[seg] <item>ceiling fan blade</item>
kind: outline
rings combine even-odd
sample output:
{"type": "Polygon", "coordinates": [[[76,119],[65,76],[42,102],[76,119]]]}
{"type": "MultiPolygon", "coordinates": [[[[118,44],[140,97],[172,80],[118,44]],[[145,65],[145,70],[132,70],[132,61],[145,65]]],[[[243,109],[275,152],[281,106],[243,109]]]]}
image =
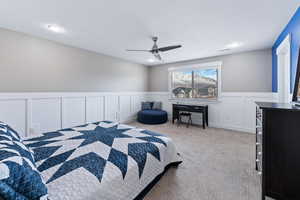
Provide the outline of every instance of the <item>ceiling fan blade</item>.
{"type": "Polygon", "coordinates": [[[157,59],[161,61],[162,59],[160,55],[161,54],[156,53],[154,54],[153,54],[157,59]]]}
{"type": "Polygon", "coordinates": [[[129,51],[140,52],[152,52],[149,50],[136,50],[128,49],[125,51],[129,51]]]}
{"type": "Polygon", "coordinates": [[[183,47],[180,45],[174,45],[172,46],[162,47],[157,49],[157,50],[162,52],[171,50],[183,47]]]}

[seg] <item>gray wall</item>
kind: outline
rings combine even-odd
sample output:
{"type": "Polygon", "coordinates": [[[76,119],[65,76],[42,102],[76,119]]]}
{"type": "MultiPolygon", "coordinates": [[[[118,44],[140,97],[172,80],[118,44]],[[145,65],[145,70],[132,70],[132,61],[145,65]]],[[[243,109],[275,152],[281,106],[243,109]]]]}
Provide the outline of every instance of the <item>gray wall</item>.
{"type": "Polygon", "coordinates": [[[229,55],[164,65],[148,67],[97,53],[60,44],[50,41],[3,29],[0,29],[0,92],[84,92],[88,91],[92,92],[101,91],[105,92],[132,91],[168,91],[168,67],[185,66],[191,64],[215,61],[223,61],[222,72],[222,92],[271,92],[271,83],[272,68],[271,49],[261,50],[229,55]]]}
{"type": "Polygon", "coordinates": [[[76,48],[70,47],[46,40],[33,37],[24,34],[6,30],[0,28],[0,92],[61,92],[65,91],[69,92],[100,91],[147,91],[148,87],[148,67],[141,65],[132,63],[119,59],[76,48]]]}
{"type": "Polygon", "coordinates": [[[253,51],[237,54],[213,57],[209,58],[171,64],[150,67],[149,74],[149,91],[168,91],[168,67],[174,67],[187,66],[190,64],[202,63],[216,61],[223,61],[222,70],[222,92],[272,92],[272,58],[271,49],[267,49],[265,50],[261,50],[253,51]]]}

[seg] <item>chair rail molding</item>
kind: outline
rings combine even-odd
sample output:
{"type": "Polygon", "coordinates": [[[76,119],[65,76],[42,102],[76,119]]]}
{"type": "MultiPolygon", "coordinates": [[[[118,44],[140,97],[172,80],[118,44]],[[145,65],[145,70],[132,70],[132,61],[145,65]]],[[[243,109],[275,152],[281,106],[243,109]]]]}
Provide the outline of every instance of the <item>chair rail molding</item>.
{"type": "MultiPolygon", "coordinates": [[[[170,101],[170,96],[169,92],[77,92],[60,92],[58,93],[45,92],[41,93],[0,93],[0,120],[10,125],[14,128],[24,137],[74,126],[90,122],[94,122],[104,120],[118,121],[124,123],[136,120],[136,113],[140,110],[142,101],[161,101],[163,104],[163,109],[167,111],[171,118],[172,112],[172,103],[175,101],[170,101]]],[[[223,128],[254,133],[255,127],[255,101],[276,101],[276,96],[272,93],[229,93],[223,92],[218,101],[214,102],[206,102],[209,106],[209,123],[210,127],[223,128]]],[[[197,116],[197,114],[193,114],[193,122],[200,124],[202,116],[197,116]]]]}

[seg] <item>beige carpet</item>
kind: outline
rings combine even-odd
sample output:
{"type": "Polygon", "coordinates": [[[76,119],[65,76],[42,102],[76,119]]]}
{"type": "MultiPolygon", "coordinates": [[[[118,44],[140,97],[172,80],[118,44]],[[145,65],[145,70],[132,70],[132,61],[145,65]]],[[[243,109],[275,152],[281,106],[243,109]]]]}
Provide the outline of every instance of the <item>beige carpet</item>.
{"type": "Polygon", "coordinates": [[[131,123],[131,125],[151,130],[165,134],[172,138],[183,158],[184,162],[176,169],[172,168],[166,174],[154,188],[150,192],[144,200],[260,200],[260,181],[255,168],[255,136],[251,134],[220,129],[210,128],[204,130],[199,126],[194,126],[187,128],[183,125],[179,127],[170,123],[159,125],[144,125],[137,123],[131,123]]]}

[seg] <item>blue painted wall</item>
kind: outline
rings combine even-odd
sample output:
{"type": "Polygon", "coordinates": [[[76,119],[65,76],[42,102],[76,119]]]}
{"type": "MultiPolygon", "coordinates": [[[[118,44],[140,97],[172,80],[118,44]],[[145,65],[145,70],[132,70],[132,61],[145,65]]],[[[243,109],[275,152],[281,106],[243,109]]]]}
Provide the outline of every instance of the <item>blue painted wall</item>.
{"type": "Polygon", "coordinates": [[[291,77],[291,84],[290,82],[291,88],[291,92],[292,94],[297,68],[298,56],[299,52],[300,42],[300,7],[299,7],[294,15],[283,31],[279,36],[272,48],[272,60],[273,58],[272,67],[272,90],[273,92],[277,92],[277,59],[276,50],[277,48],[286,37],[289,34],[291,34],[291,71],[290,69],[291,77]]]}

